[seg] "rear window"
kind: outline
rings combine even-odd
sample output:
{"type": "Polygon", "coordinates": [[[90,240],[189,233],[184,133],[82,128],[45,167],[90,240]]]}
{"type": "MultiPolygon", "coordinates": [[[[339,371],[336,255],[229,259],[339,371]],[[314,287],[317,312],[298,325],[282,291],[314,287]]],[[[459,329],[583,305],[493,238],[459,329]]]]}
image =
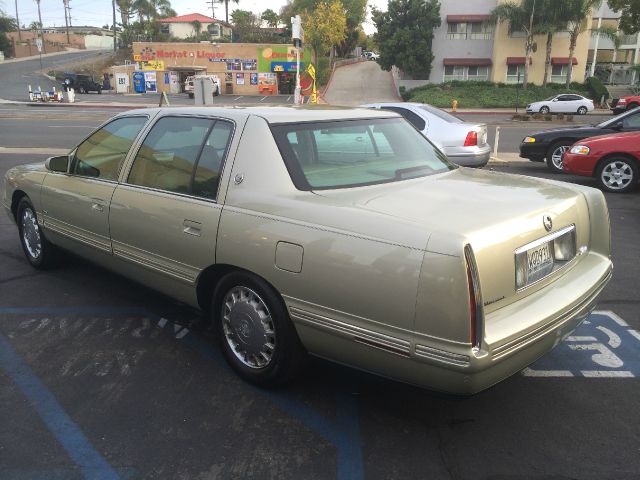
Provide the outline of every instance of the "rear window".
{"type": "Polygon", "coordinates": [[[430,113],[435,116],[449,123],[464,123],[463,121],[456,117],[440,109],[434,107],[430,105],[421,105],[419,108],[430,113]]]}
{"type": "Polygon", "coordinates": [[[304,190],[344,188],[393,182],[436,174],[456,168],[422,135],[402,118],[386,118],[272,125],[272,131],[296,188],[304,190]]]}

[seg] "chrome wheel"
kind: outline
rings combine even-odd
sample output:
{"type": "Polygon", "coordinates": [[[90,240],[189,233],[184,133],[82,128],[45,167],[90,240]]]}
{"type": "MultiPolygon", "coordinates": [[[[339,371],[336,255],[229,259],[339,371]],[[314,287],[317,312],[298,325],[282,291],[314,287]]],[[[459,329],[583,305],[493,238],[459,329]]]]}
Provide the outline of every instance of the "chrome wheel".
{"type": "Polygon", "coordinates": [[[545,106],[542,106],[539,111],[541,114],[545,114],[545,115],[549,113],[550,111],[549,107],[545,106]]]}
{"type": "Polygon", "coordinates": [[[236,286],[227,292],[222,303],[222,323],[224,339],[237,359],[246,366],[253,369],[263,369],[271,363],[276,347],[276,338],[275,325],[265,301],[255,291],[243,286],[236,286]]]}
{"type": "Polygon", "coordinates": [[[603,185],[610,190],[615,191],[621,191],[627,189],[634,180],[634,172],[632,167],[626,160],[619,159],[607,163],[602,169],[600,173],[600,179],[603,185]]]}
{"type": "Polygon", "coordinates": [[[551,155],[551,161],[556,170],[561,171],[563,170],[563,164],[562,157],[565,152],[569,150],[569,146],[561,145],[556,147],[553,151],[551,155]]]}
{"type": "Polygon", "coordinates": [[[35,260],[39,258],[42,253],[42,239],[36,217],[32,210],[29,208],[24,208],[21,218],[22,238],[24,246],[29,256],[35,260]]]}
{"type": "Polygon", "coordinates": [[[587,108],[583,106],[584,107],[580,107],[577,112],[580,115],[586,115],[588,111],[588,109],[587,108]]]}

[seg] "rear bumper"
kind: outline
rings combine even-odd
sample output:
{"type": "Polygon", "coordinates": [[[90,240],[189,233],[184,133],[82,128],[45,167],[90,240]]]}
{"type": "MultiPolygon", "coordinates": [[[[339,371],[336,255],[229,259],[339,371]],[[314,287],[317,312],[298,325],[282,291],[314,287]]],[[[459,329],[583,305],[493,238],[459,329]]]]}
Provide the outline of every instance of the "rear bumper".
{"type": "Polygon", "coordinates": [[[481,147],[445,147],[444,152],[449,160],[457,165],[469,167],[482,167],[486,165],[490,159],[491,149],[491,145],[487,144],[481,147]]]}

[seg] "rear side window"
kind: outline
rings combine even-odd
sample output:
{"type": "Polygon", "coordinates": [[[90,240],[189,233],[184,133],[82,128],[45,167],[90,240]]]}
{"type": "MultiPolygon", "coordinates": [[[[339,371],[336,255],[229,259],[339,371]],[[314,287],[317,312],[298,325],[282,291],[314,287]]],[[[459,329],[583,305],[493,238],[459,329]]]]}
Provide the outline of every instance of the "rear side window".
{"type": "Polygon", "coordinates": [[[72,174],[109,180],[116,180],[121,166],[134,140],[148,119],[145,115],[137,117],[125,117],[114,120],[95,132],[77,147],[71,169],[72,174]]]}
{"type": "Polygon", "coordinates": [[[417,130],[423,131],[426,127],[426,123],[424,119],[412,111],[404,108],[396,107],[384,107],[384,106],[380,109],[393,111],[400,114],[412,124],[417,130]]]}
{"type": "Polygon", "coordinates": [[[163,117],[155,124],[145,139],[135,158],[128,180],[129,184],[178,193],[187,194],[209,199],[216,198],[222,163],[230,142],[232,131],[232,124],[221,120],[187,117],[163,117]]]}
{"type": "Polygon", "coordinates": [[[351,187],[393,182],[440,173],[455,168],[425,137],[400,118],[386,118],[273,125],[272,130],[295,186],[301,190],[328,189],[351,187]]]}

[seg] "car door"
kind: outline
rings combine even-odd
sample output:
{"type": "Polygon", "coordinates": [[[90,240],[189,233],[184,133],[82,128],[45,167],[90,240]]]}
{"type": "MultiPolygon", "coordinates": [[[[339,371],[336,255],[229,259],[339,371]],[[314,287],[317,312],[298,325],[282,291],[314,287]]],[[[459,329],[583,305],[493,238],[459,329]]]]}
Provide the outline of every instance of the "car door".
{"type": "Polygon", "coordinates": [[[73,248],[73,242],[79,242],[106,253],[112,253],[109,231],[108,215],[111,198],[116,186],[120,169],[135,139],[148,120],[148,115],[122,117],[111,121],[92,134],[75,149],[70,156],[70,165],[67,173],[48,172],[42,186],[43,222],[45,229],[58,235],[64,245],[73,248]]]}
{"type": "Polygon", "coordinates": [[[566,113],[567,111],[568,95],[559,95],[552,101],[550,107],[552,112],[557,113],[566,113]]]}
{"type": "Polygon", "coordinates": [[[109,217],[114,255],[151,271],[162,277],[193,285],[203,269],[215,262],[216,237],[222,205],[217,202],[217,192],[223,167],[234,129],[234,124],[227,120],[204,117],[169,115],[159,118],[149,131],[136,154],[126,180],[118,186],[113,196],[109,217]]]}

